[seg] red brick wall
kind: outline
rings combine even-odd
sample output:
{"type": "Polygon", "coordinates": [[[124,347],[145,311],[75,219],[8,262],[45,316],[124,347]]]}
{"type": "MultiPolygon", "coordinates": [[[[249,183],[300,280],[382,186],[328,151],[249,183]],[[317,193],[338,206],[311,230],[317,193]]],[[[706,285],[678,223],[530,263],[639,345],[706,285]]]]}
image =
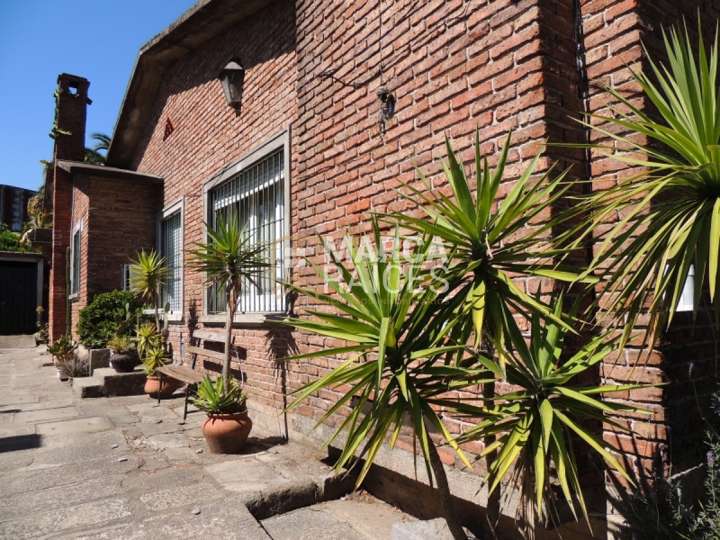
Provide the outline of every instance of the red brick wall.
{"type": "Polygon", "coordinates": [[[156,230],[155,225],[162,198],[162,186],[152,181],[100,176],[87,176],[76,173],[74,181],[73,214],[72,223],[74,228],[81,218],[84,222],[81,240],[80,293],[72,305],[72,334],[77,336],[78,313],[96,294],[122,288],[122,265],[130,263],[140,249],[151,249],[155,247],[156,230]]]}
{"type": "MultiPolygon", "coordinates": [[[[437,1],[383,3],[382,44],[376,3],[346,2],[340,7],[317,1],[298,2],[299,119],[295,131],[299,167],[294,180],[293,238],[298,246],[312,252],[317,246],[317,234],[341,236],[346,230],[354,234],[368,229],[368,211],[402,210],[408,207],[395,192],[400,182],[414,182],[417,168],[423,169],[437,187],[445,186],[439,173],[441,160],[445,158],[444,137],[449,136],[470,167],[475,129],[479,127],[482,147],[493,163],[509,130],[515,131],[509,169],[513,175],[520,170],[520,159],[528,159],[538,151],[540,141],[550,135],[548,100],[543,85],[548,67],[543,58],[541,3],[500,1],[487,4],[437,1]],[[397,115],[390,121],[384,138],[380,137],[377,125],[380,49],[383,57],[384,81],[397,98],[397,115]],[[340,81],[363,83],[357,89],[321,75],[331,69],[340,81]]],[[[318,358],[290,366],[290,388],[325,371],[333,362],[318,358]]],[[[337,396],[328,391],[310,399],[303,413],[315,415],[331,406],[337,396]]],[[[294,337],[300,352],[327,343],[325,339],[298,334],[294,337]]],[[[294,277],[299,283],[321,286],[311,269],[299,268],[294,277]]],[[[453,452],[443,450],[442,457],[448,464],[456,461],[453,452]]],[[[446,419],[455,433],[462,429],[462,423],[446,419]]],[[[505,194],[512,184],[511,179],[500,190],[505,194]]],[[[313,259],[322,265],[322,253],[313,259]]],[[[535,290],[537,283],[522,283],[535,290]]],[[[411,449],[410,440],[399,444],[411,449]]]]}
{"type": "MultiPolygon", "coordinates": [[[[443,136],[450,136],[468,164],[472,161],[471,146],[475,128],[479,128],[483,150],[493,163],[507,131],[514,130],[509,172],[518,173],[521,161],[535,155],[544,140],[582,141],[589,134],[567,118],[583,110],[583,80],[576,68],[575,9],[580,9],[589,94],[586,107],[593,112],[606,112],[609,98],[598,86],[607,83],[624,92],[636,93],[628,67],[641,68],[640,39],[654,29],[652,11],[627,0],[535,0],[479,2],[402,0],[384,3],[381,26],[376,3],[297,0],[294,11],[281,2],[256,15],[201,50],[191,52],[169,70],[151,122],[135,161],[138,170],[165,177],[164,206],[185,199],[185,249],[202,238],[202,184],[292,122],[291,154],[291,222],[293,245],[311,254],[317,246],[316,234],[333,235],[366,231],[369,211],[407,209],[394,190],[402,182],[414,182],[417,168],[422,168],[438,189],[446,188],[438,174],[440,161],[445,155],[443,136]],[[237,55],[247,67],[243,108],[239,117],[225,105],[216,75],[225,61],[237,55]],[[382,138],[377,127],[379,66],[383,65],[383,82],[397,97],[397,112],[382,138]],[[163,141],[166,122],[169,118],[175,130],[163,141]],[[266,35],[281,36],[270,42],[266,35]]],[[[326,371],[336,361],[324,358],[279,367],[275,360],[289,348],[304,351],[327,343],[321,338],[264,327],[236,329],[236,339],[247,351],[248,387],[252,400],[281,407],[285,388],[290,390],[326,371]]],[[[647,468],[656,452],[666,453],[668,428],[661,389],[644,389],[622,397],[655,411],[653,418],[629,418],[639,446],[630,449],[628,440],[606,431],[605,438],[642,457],[637,465],[647,468]]],[[[603,157],[553,148],[545,156],[572,165],[577,176],[592,175],[592,189],[604,189],[629,172],[603,157]]],[[[621,382],[663,380],[663,357],[656,353],[648,366],[633,370],[638,351],[630,349],[607,361],[596,378],[621,382]]],[[[173,337],[187,333],[188,313],[192,305],[202,317],[203,300],[201,276],[184,269],[184,322],[173,326],[173,337]]],[[[316,417],[336,400],[331,391],[309,399],[299,413],[316,417]]],[[[321,285],[309,269],[295,266],[293,280],[303,285],[321,285]]],[[[461,422],[447,421],[455,431],[462,429],[461,422]]],[[[455,462],[451,452],[442,454],[447,463],[455,462]]],[[[506,193],[513,183],[509,178],[500,193],[506,193]]],[[[539,283],[522,283],[533,292],[539,283]]],[[[322,263],[322,254],[310,258],[322,263]]]]}
{"type": "Polygon", "coordinates": [[[63,74],[58,77],[58,86],[56,98],[55,143],[53,155],[52,196],[53,220],[53,245],[50,276],[49,303],[49,332],[51,340],[55,340],[66,332],[67,297],[66,284],[66,251],[70,237],[70,225],[72,206],[72,186],[69,174],[58,167],[55,162],[59,160],[82,160],[84,155],[85,130],[87,99],[89,82],[84,78],[63,74]]]}
{"type": "MultiPolygon", "coordinates": [[[[638,382],[643,383],[671,382],[670,386],[642,389],[616,396],[618,400],[631,403],[650,411],[653,415],[627,414],[627,425],[631,430],[630,434],[621,434],[608,425],[603,438],[622,450],[624,459],[638,474],[651,476],[675,466],[681,469],[702,456],[701,435],[703,428],[699,406],[714,386],[710,363],[713,352],[710,341],[702,338],[706,333],[691,330],[687,318],[680,315],[671,332],[661,338],[650,354],[641,355],[637,347],[631,347],[604,361],[601,374],[604,383],[638,382]]],[[[679,23],[683,14],[692,29],[695,25],[697,10],[702,12],[706,38],[713,35],[715,23],[720,12],[716,3],[703,1],[677,2],[660,2],[640,0],[610,1],[582,1],[583,27],[590,95],[589,112],[607,115],[614,101],[602,88],[609,85],[632,99],[635,105],[645,108],[649,104],[638,94],[639,88],[631,79],[630,70],[648,69],[647,59],[642,52],[641,41],[649,48],[655,60],[664,60],[660,28],[679,23]]],[[[597,153],[593,153],[590,167],[594,190],[607,188],[637,172],[597,153]]],[[[638,326],[635,336],[638,343],[646,328],[638,326]]],[[[594,134],[593,142],[603,142],[602,138],[594,134]]]]}
{"type": "Polygon", "coordinates": [[[78,338],[76,325],[77,325],[79,310],[87,304],[89,289],[88,284],[92,277],[88,269],[88,264],[93,258],[89,256],[90,236],[91,232],[90,223],[90,206],[91,202],[90,183],[87,178],[77,178],[73,178],[72,208],[69,245],[72,246],[73,233],[79,226],[80,234],[80,246],[79,287],[77,295],[72,298],[70,311],[72,336],[76,339],[78,338]]]}
{"type": "MultiPolygon", "coordinates": [[[[161,207],[167,207],[181,200],[185,201],[183,218],[185,255],[183,266],[188,267],[187,251],[198,241],[204,240],[203,185],[228,166],[239,160],[270,137],[288,129],[297,118],[294,10],[289,2],[278,2],[237,25],[232,32],[216,37],[208,44],[179,60],[170,70],[161,89],[156,111],[145,137],[143,148],[136,158],[137,169],[142,172],[155,174],[164,178],[164,197],[161,207]],[[222,67],[233,57],[239,58],[246,69],[242,110],[238,115],[226,104],[218,76],[222,67]],[[165,138],[165,127],[168,119],[173,127],[172,133],[165,138]]],[[[263,395],[268,395],[276,380],[267,359],[267,329],[238,329],[236,341],[248,350],[248,370],[252,372],[252,385],[263,395]]],[[[181,331],[187,344],[188,314],[192,308],[201,317],[203,312],[204,296],[201,275],[184,268],[184,321],[170,325],[176,351],[181,331]]]]}

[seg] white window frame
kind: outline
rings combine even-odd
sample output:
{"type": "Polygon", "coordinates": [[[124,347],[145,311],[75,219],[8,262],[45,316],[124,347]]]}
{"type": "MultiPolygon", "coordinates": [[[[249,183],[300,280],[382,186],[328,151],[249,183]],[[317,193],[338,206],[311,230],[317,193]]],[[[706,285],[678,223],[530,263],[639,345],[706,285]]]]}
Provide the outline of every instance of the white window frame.
{"type": "MultiPolygon", "coordinates": [[[[208,201],[211,190],[279,149],[283,149],[283,216],[284,228],[282,239],[285,257],[282,262],[286,279],[290,279],[291,262],[290,239],[291,224],[290,191],[291,184],[290,169],[291,158],[290,149],[290,127],[272,136],[238,161],[228,167],[206,182],[203,187],[203,238],[207,238],[207,221],[209,213],[208,201]]],[[[234,317],[234,323],[252,325],[261,324],[272,318],[283,314],[276,312],[254,312],[252,313],[236,313],[234,317]]],[[[225,313],[211,314],[208,311],[210,287],[204,287],[203,298],[203,312],[201,322],[218,323],[225,321],[225,313]]]]}
{"type": "Polygon", "coordinates": [[[70,238],[70,251],[69,255],[70,259],[69,272],[69,278],[68,282],[69,286],[68,297],[70,299],[74,299],[78,297],[80,293],[80,289],[82,282],[81,269],[82,271],[82,263],[81,259],[82,255],[82,241],[83,221],[82,219],[72,227],[70,238]],[[74,269],[75,257],[75,235],[78,234],[78,245],[79,251],[77,261],[77,284],[74,279],[75,273],[74,269]]]}
{"type": "MultiPolygon", "coordinates": [[[[184,295],[184,272],[185,268],[184,259],[184,228],[185,206],[185,199],[183,197],[171,205],[164,208],[157,222],[156,237],[156,248],[159,255],[164,256],[162,252],[162,222],[176,213],[180,213],[180,240],[179,244],[180,258],[180,272],[179,299],[180,311],[168,311],[168,321],[174,322],[181,321],[183,317],[184,295]]],[[[160,309],[161,316],[165,313],[163,304],[160,309]]]]}

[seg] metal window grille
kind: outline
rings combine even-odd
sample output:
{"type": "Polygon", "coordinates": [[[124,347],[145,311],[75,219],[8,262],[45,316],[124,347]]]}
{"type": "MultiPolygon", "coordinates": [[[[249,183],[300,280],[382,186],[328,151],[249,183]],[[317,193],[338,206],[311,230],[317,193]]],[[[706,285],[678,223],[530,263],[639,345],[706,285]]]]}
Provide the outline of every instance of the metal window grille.
{"type": "Polygon", "coordinates": [[[161,290],[161,303],[163,307],[169,306],[170,312],[180,312],[182,308],[181,303],[182,275],[182,261],[180,245],[182,232],[181,215],[179,211],[161,221],[161,244],[160,246],[161,254],[165,259],[167,270],[167,274],[166,281],[161,290]]]}
{"type": "MultiPolygon", "coordinates": [[[[255,245],[268,246],[265,258],[271,264],[270,268],[264,269],[255,277],[257,286],[247,281],[243,283],[238,305],[238,313],[280,313],[286,310],[285,290],[279,282],[285,281],[285,249],[283,240],[286,235],[284,200],[285,181],[284,152],[281,148],[251,165],[209,191],[208,196],[208,224],[212,227],[216,226],[219,218],[235,214],[240,225],[255,245]]],[[[222,313],[227,308],[224,288],[213,286],[208,291],[208,313],[222,313]]]]}
{"type": "Polygon", "coordinates": [[[81,248],[80,237],[81,230],[79,229],[74,232],[72,240],[71,266],[70,281],[70,294],[76,294],[79,292],[80,276],[80,258],[81,254],[80,252],[81,248]]]}
{"type": "Polygon", "coordinates": [[[122,290],[129,291],[131,288],[131,280],[130,276],[131,272],[131,264],[122,264],[122,277],[121,282],[122,290]]]}

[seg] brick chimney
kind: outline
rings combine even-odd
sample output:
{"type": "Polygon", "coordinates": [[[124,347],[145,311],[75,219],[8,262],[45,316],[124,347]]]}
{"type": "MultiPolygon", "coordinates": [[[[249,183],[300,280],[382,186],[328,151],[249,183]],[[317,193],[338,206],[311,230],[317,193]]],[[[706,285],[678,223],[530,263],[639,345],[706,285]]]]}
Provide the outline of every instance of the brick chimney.
{"type": "Polygon", "coordinates": [[[54,158],[62,160],[83,160],[84,156],[87,105],[91,102],[88,97],[89,81],[83,77],[67,74],[60,74],[57,80],[55,125],[53,127],[53,135],[55,139],[54,158]]]}
{"type": "Polygon", "coordinates": [[[51,262],[48,319],[51,340],[55,340],[70,329],[66,327],[67,321],[67,254],[70,240],[73,192],[72,180],[69,174],[57,166],[57,160],[67,160],[82,161],[84,158],[87,106],[91,101],[88,96],[89,81],[82,77],[63,73],[59,75],[57,81],[55,122],[50,133],[55,141],[53,154],[52,175],[53,180],[52,191],[53,223],[52,258],[51,262]]]}

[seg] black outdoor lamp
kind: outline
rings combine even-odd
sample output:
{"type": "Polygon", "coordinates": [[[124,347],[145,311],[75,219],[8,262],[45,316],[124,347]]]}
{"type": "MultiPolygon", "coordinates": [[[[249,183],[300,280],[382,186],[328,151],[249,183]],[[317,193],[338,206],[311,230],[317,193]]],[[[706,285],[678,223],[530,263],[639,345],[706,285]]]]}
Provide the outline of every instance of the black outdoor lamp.
{"type": "Polygon", "coordinates": [[[224,67],[219,74],[219,78],[221,82],[224,94],[227,104],[235,109],[236,113],[240,113],[242,98],[245,70],[241,63],[235,59],[231,59],[224,67]]]}
{"type": "Polygon", "coordinates": [[[377,95],[381,103],[378,120],[381,134],[384,135],[386,128],[386,122],[390,120],[394,116],[396,100],[390,91],[382,85],[377,91],[377,95]]]}

